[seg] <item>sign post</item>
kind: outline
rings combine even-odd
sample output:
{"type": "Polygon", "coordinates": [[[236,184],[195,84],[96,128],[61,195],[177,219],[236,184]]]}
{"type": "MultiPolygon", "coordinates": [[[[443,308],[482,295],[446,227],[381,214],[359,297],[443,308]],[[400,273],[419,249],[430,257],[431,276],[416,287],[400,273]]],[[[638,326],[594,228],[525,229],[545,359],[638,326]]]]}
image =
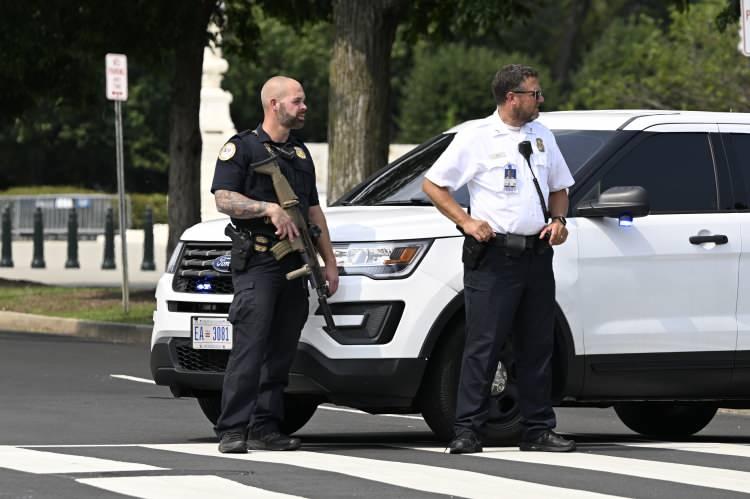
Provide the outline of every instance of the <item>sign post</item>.
{"type": "Polygon", "coordinates": [[[129,313],[129,293],[127,256],[125,187],[124,176],[123,141],[121,105],[122,101],[126,101],[128,96],[127,73],[127,59],[124,54],[109,54],[105,55],[106,79],[106,89],[107,99],[114,101],[116,146],[116,162],[119,204],[119,222],[121,242],[122,274],[122,300],[124,312],[129,313]]]}
{"type": "Polygon", "coordinates": [[[740,49],[744,56],[750,56],[750,0],[741,0],[740,11],[740,25],[741,23],[740,32],[741,36],[740,49]]]}

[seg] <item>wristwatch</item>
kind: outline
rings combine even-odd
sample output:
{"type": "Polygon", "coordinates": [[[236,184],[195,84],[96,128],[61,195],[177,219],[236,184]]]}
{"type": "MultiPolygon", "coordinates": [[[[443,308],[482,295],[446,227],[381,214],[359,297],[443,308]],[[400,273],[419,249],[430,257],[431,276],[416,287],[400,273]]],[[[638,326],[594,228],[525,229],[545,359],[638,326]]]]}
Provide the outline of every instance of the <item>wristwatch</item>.
{"type": "Polygon", "coordinates": [[[563,216],[555,216],[551,217],[551,219],[552,221],[557,220],[559,220],[562,225],[565,226],[567,225],[567,221],[565,217],[563,216]]]}

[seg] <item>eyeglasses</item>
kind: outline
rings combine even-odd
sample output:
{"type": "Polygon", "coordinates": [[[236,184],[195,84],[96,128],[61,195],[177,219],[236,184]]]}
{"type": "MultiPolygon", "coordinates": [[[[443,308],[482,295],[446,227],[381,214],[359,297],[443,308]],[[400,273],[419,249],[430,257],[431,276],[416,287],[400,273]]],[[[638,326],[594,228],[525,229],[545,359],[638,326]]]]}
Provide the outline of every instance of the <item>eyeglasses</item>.
{"type": "Polygon", "coordinates": [[[511,92],[519,94],[531,94],[537,100],[538,100],[542,97],[543,97],[541,89],[537,90],[524,90],[519,89],[515,90],[511,90],[511,92]]]}

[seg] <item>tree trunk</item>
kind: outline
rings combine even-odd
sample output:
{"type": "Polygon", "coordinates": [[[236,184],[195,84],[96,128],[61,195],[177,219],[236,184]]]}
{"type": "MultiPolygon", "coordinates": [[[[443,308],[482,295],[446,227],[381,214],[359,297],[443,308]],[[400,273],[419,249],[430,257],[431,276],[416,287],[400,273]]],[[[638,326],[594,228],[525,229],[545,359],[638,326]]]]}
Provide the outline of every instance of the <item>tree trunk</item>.
{"type": "Polygon", "coordinates": [[[386,164],[388,155],[390,114],[390,66],[391,50],[399,20],[400,11],[404,4],[403,0],[372,0],[365,2],[354,0],[333,0],[333,16],[335,32],[330,70],[328,143],[329,151],[327,197],[330,202],[334,201],[367,176],[386,164]]]}
{"type": "Polygon", "coordinates": [[[169,232],[167,246],[167,259],[172,252],[184,230],[200,221],[200,163],[202,142],[199,127],[200,92],[202,75],[203,53],[207,40],[206,34],[210,16],[216,4],[214,0],[198,0],[186,5],[175,13],[175,23],[180,23],[180,35],[176,37],[174,42],[175,68],[171,91],[169,151],[170,161],[168,179],[168,212],[169,232]]]}
{"type": "Polygon", "coordinates": [[[551,72],[554,79],[562,83],[561,90],[566,90],[570,84],[570,72],[576,43],[584,22],[591,6],[591,0],[574,0],[568,8],[567,14],[563,21],[563,27],[562,36],[558,42],[557,57],[551,72]]]}

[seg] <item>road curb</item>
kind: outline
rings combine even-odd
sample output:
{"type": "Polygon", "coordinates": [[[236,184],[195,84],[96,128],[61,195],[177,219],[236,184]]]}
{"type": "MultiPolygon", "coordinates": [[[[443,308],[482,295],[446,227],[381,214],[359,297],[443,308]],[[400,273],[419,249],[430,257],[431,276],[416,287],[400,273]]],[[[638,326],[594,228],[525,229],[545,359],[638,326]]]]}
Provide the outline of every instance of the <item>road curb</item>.
{"type": "Polygon", "coordinates": [[[91,321],[68,318],[53,317],[6,311],[0,311],[0,332],[38,333],[89,339],[114,343],[141,344],[149,344],[152,330],[152,326],[133,324],[91,321]]]}

